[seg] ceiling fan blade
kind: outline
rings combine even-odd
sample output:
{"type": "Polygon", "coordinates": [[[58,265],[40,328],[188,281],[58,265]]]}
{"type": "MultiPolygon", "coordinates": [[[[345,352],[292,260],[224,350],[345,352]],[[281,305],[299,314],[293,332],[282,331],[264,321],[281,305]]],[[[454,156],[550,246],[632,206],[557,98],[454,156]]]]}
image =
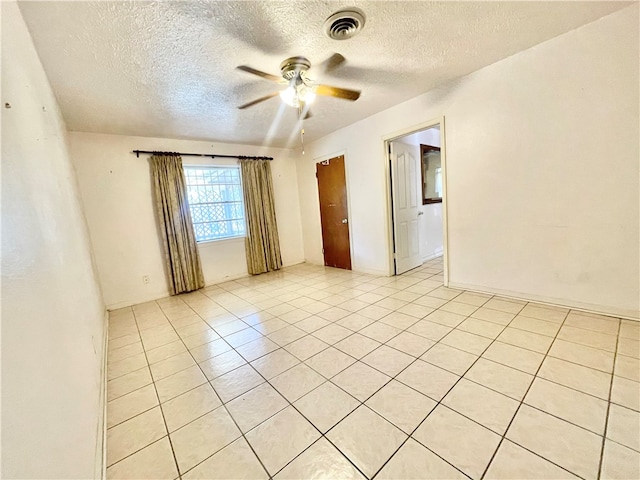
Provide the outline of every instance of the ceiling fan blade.
{"type": "Polygon", "coordinates": [[[269,94],[265,96],[259,98],[255,100],[242,105],[237,108],[239,109],[244,109],[267,100],[276,96],[281,92],[277,91],[269,94]]]}
{"type": "Polygon", "coordinates": [[[325,73],[330,72],[338,68],[343,65],[346,61],[345,57],[338,53],[334,53],[332,56],[327,59],[320,65],[323,69],[325,73]]]}
{"type": "Polygon", "coordinates": [[[360,91],[345,89],[321,84],[316,86],[315,93],[319,95],[335,97],[348,100],[353,101],[357,100],[360,96],[360,91]]]}
{"type": "Polygon", "coordinates": [[[235,68],[246,72],[251,74],[259,76],[268,80],[280,83],[282,81],[282,77],[281,77],[264,72],[255,69],[246,65],[242,65],[235,68]]]}

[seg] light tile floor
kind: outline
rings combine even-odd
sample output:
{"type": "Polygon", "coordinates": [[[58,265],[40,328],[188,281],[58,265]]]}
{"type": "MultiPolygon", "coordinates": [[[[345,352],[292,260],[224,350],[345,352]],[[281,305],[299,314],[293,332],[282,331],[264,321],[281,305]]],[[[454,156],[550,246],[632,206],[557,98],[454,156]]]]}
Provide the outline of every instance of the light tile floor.
{"type": "Polygon", "coordinates": [[[640,323],[442,287],[442,259],[436,259],[400,277],[378,277],[304,264],[268,274],[221,284],[190,294],[167,298],[111,312],[109,325],[107,478],[199,479],[264,478],[286,479],[559,478],[640,478],[640,323]]]}

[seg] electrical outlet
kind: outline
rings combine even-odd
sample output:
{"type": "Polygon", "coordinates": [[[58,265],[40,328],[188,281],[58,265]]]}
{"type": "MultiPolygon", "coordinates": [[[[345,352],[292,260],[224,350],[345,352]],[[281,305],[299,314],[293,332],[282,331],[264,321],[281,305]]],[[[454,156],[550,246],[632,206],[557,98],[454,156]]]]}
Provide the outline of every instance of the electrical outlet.
{"type": "Polygon", "coordinates": [[[149,284],[150,282],[150,277],[148,275],[144,275],[142,278],[143,282],[143,284],[149,284]]]}

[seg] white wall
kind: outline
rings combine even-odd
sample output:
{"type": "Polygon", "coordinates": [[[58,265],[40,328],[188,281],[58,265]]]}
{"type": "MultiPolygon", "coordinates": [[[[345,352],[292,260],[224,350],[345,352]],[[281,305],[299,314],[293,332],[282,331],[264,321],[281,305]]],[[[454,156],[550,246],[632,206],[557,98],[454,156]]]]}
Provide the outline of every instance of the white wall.
{"type": "Polygon", "coordinates": [[[440,126],[435,126],[430,128],[429,128],[401,137],[402,141],[405,143],[418,146],[422,144],[433,146],[440,147],[440,126]]]}
{"type": "Polygon", "coordinates": [[[64,125],[55,100],[15,1],[2,3],[2,330],[2,478],[100,478],[101,472],[102,436],[101,372],[103,353],[105,311],[92,265],[89,240],[77,190],[74,172],[68,156],[64,125]],[[5,101],[11,104],[11,109],[4,108],[5,101]]]}
{"type": "Polygon", "coordinates": [[[442,203],[433,203],[420,206],[421,214],[419,223],[420,239],[420,252],[423,262],[442,255],[443,253],[443,228],[442,203]]]}
{"type": "Polygon", "coordinates": [[[640,284],[639,214],[638,4],[515,55],[416,98],[337,131],[309,145],[306,157],[297,163],[306,259],[321,263],[321,241],[317,194],[312,160],[339,151],[346,151],[353,245],[353,266],[355,271],[389,272],[388,212],[383,138],[445,115],[446,156],[449,272],[450,284],[638,317],[640,284]],[[611,168],[601,169],[601,159],[606,157],[611,168]]]}
{"type": "MultiPolygon", "coordinates": [[[[169,295],[164,268],[163,247],[157,228],[152,192],[148,155],[137,157],[130,152],[135,149],[247,155],[271,156],[277,219],[284,266],[304,261],[295,163],[288,150],[195,141],[69,132],[71,156],[77,172],[105,302],[109,308],[117,308],[169,295]],[[145,285],[142,280],[143,275],[150,276],[150,283],[145,285]]],[[[212,284],[247,275],[243,238],[205,243],[199,246],[206,284],[212,284]]],[[[237,164],[237,160],[223,159],[200,159],[196,157],[183,157],[183,163],[237,164]]]]}

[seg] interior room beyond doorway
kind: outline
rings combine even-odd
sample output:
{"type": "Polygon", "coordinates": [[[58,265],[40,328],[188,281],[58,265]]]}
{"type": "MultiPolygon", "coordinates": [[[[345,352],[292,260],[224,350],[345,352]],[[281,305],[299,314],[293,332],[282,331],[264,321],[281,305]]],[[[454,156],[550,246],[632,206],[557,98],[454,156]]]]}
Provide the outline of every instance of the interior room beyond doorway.
{"type": "Polygon", "coordinates": [[[444,181],[441,154],[441,130],[439,123],[421,130],[398,137],[388,141],[391,182],[391,200],[394,262],[395,268],[394,273],[398,275],[417,267],[432,259],[443,255],[444,250],[443,231],[443,208],[444,181]]]}

